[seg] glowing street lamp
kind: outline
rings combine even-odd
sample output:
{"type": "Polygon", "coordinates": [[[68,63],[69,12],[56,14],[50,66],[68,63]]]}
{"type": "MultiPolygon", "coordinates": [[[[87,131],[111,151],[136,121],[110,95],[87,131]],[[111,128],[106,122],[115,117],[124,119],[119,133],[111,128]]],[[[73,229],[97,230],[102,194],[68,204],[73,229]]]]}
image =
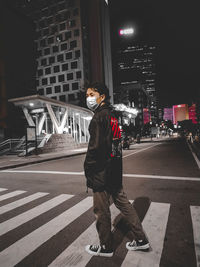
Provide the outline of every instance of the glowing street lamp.
{"type": "Polygon", "coordinates": [[[132,28],[123,28],[125,29],[120,29],[119,32],[120,35],[133,35],[134,31],[134,29],[132,28]]]}

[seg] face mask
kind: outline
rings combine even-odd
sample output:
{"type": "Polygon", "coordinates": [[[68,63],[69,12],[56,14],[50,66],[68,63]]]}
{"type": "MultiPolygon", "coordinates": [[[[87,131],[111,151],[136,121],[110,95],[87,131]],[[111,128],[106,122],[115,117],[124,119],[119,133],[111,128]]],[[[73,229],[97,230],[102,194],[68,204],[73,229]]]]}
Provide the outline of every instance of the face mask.
{"type": "Polygon", "coordinates": [[[87,103],[87,107],[92,110],[94,110],[92,111],[96,110],[99,105],[96,100],[96,98],[94,95],[93,97],[89,96],[89,98],[88,96],[86,101],[87,103]]]}

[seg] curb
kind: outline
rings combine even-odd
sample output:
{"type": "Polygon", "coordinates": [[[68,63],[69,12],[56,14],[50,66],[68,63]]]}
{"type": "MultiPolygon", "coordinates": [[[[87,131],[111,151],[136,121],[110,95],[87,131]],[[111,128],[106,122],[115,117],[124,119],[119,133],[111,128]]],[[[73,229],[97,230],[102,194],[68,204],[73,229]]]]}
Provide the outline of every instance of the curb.
{"type": "Polygon", "coordinates": [[[33,165],[39,163],[50,161],[54,160],[59,159],[70,157],[82,155],[87,153],[85,152],[80,152],[80,153],[65,155],[49,158],[43,159],[39,159],[32,162],[25,162],[17,164],[15,164],[7,166],[0,167],[0,171],[3,170],[10,169],[14,168],[21,167],[29,165],[33,165]]]}

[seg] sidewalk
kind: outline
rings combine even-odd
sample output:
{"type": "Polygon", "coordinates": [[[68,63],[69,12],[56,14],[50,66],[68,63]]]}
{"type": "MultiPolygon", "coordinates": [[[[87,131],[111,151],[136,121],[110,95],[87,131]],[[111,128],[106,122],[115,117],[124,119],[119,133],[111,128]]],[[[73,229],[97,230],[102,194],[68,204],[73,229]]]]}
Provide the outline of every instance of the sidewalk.
{"type": "Polygon", "coordinates": [[[11,168],[15,168],[33,164],[44,162],[52,160],[64,158],[73,156],[85,154],[87,150],[87,147],[83,147],[85,148],[78,148],[70,150],[56,152],[46,153],[45,154],[33,155],[25,157],[20,157],[16,155],[10,155],[0,156],[0,170],[3,170],[11,168]]]}
{"type": "MultiPolygon", "coordinates": [[[[56,152],[47,153],[36,155],[32,155],[25,157],[20,157],[16,155],[10,155],[0,156],[0,171],[3,170],[7,169],[20,167],[33,164],[64,158],[78,155],[82,155],[86,153],[87,149],[87,147],[81,147],[83,148],[79,148],[68,150],[56,152]]],[[[141,138],[141,143],[144,142],[152,142],[151,138],[141,138]]],[[[160,140],[155,138],[154,139],[153,137],[153,141],[158,141],[160,140]]],[[[160,138],[161,141],[163,139],[161,138],[160,138]]]]}

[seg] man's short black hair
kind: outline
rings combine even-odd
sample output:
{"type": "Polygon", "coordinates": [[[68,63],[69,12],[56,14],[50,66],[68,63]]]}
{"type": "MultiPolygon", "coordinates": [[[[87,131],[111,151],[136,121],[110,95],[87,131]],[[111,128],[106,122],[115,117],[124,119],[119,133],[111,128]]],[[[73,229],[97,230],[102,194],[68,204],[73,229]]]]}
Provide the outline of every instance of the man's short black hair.
{"type": "Polygon", "coordinates": [[[87,85],[87,89],[90,88],[95,90],[93,91],[97,91],[100,95],[105,95],[105,100],[103,101],[108,102],[109,102],[110,98],[109,94],[109,90],[107,86],[103,83],[99,82],[95,82],[91,83],[87,85]]]}

